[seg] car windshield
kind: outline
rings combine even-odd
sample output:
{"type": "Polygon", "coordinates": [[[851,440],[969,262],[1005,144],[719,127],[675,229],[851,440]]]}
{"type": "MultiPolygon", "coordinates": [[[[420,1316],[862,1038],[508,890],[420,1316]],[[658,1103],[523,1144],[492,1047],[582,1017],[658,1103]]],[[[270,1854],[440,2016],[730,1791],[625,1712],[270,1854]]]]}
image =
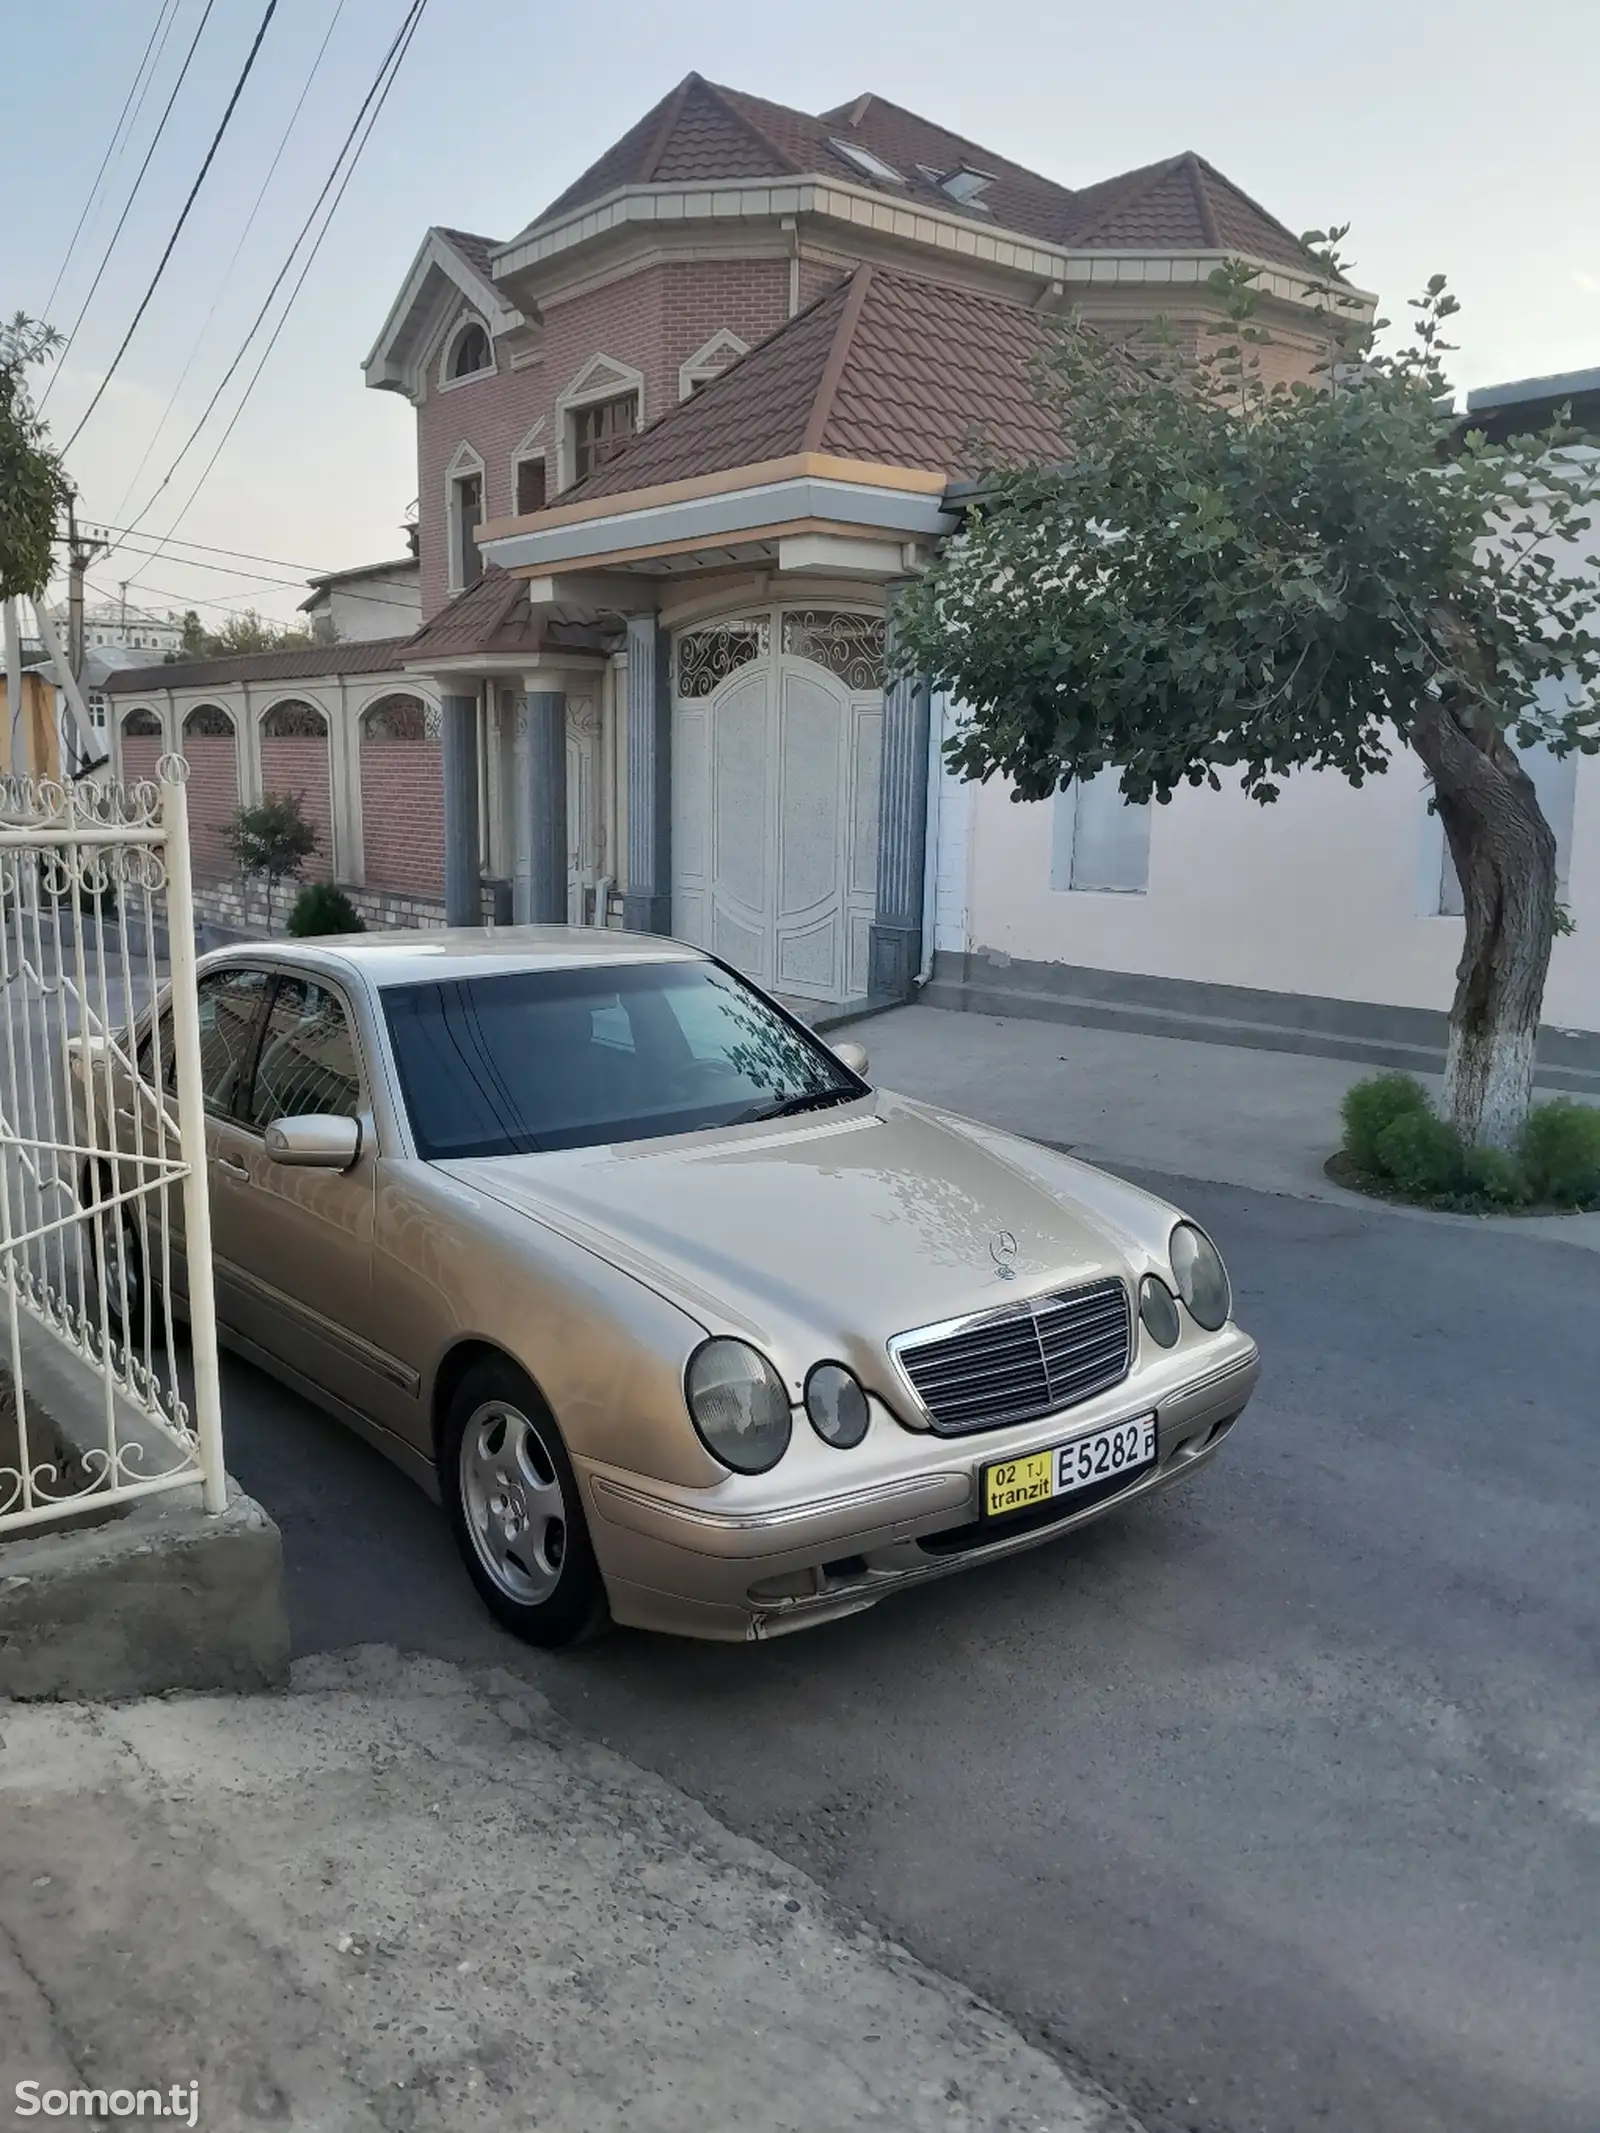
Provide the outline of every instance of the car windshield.
{"type": "Polygon", "coordinates": [[[492,1156],[606,1144],[723,1126],[820,1109],[866,1093],[866,1086],[815,1039],[730,973],[709,962],[667,961],[526,972],[385,988],[382,998],[418,1154],[427,1160],[492,1156]]]}

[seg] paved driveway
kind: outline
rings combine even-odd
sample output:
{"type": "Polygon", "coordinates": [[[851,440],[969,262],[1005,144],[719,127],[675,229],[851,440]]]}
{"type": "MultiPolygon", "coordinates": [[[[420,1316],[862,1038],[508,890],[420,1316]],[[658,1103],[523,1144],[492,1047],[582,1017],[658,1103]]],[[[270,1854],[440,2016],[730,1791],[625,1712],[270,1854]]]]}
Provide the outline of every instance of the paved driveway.
{"type": "Polygon", "coordinates": [[[228,1370],[231,1466],[283,1521],[300,1651],[371,1641],[519,1667],[574,1720],[806,1868],[933,1963],[986,1994],[1165,2133],[1593,2133],[1600,2120],[1600,1741],[1597,1737],[1600,1324],[1592,1253],[1537,1237],[1215,1185],[1173,1186],[1222,1241],[1268,1364],[1262,1391],[1223,1459],[1192,1486],[1061,1546],[906,1597],[834,1628],[760,1648],[702,1647],[623,1634],[571,1657],[542,1658],[504,1640],[479,1612],[435,1511],[364,1447],[242,1365],[228,1370]]]}

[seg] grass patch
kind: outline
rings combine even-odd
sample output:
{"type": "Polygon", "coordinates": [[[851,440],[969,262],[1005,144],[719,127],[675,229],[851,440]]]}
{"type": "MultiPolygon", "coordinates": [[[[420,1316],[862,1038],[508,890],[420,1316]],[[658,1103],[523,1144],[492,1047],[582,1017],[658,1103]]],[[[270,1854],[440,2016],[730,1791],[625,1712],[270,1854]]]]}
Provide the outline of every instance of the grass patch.
{"type": "Polygon", "coordinates": [[[1327,1176],[1347,1188],[1393,1202],[1450,1212],[1547,1214],[1600,1210],[1600,1109],[1562,1098],[1533,1108],[1514,1151],[1464,1147],[1452,1124],[1438,1117],[1425,1087],[1407,1075],[1387,1074],[1352,1085],[1342,1104],[1342,1148],[1324,1165],[1327,1176]]]}

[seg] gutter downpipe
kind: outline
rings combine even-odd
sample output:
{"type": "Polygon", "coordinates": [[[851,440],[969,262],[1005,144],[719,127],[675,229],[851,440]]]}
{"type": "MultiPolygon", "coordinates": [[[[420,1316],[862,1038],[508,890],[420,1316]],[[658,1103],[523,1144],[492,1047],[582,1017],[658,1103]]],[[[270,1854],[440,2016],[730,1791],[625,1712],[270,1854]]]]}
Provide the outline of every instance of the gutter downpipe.
{"type": "Polygon", "coordinates": [[[931,978],[936,944],[939,854],[938,843],[944,778],[942,744],[948,699],[941,696],[930,709],[928,779],[925,805],[926,813],[921,964],[912,984],[919,995],[931,978]]]}

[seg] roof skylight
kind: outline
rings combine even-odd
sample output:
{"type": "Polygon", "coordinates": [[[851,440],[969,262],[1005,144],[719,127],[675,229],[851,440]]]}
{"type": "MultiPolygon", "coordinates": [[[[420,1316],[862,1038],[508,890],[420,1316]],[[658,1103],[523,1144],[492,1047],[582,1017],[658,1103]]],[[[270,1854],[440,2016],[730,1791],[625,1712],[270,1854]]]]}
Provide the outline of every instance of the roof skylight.
{"type": "Polygon", "coordinates": [[[964,165],[940,179],[941,189],[953,199],[964,205],[973,203],[994,182],[991,174],[964,165]]]}
{"type": "Polygon", "coordinates": [[[906,182],[901,173],[869,150],[857,144],[835,138],[830,141],[830,146],[865,175],[880,181],[902,185],[906,182]]]}

